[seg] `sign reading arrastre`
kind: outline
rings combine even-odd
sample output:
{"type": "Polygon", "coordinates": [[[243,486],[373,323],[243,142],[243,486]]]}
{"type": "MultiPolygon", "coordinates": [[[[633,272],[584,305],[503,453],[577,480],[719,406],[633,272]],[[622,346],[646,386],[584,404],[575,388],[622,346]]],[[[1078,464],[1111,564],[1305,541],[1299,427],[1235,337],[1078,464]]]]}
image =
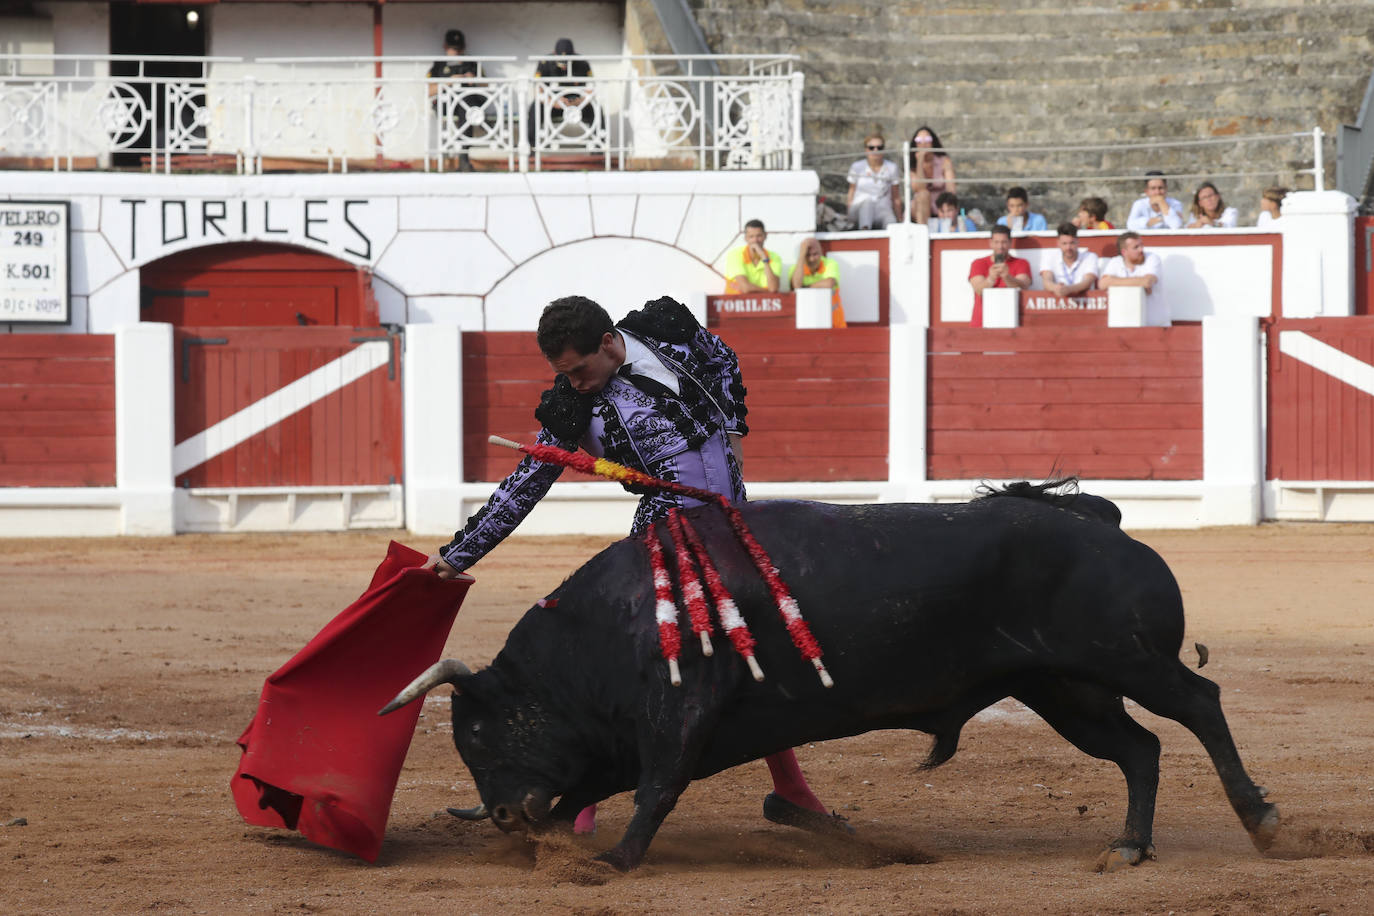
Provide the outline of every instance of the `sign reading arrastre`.
{"type": "Polygon", "coordinates": [[[0,206],[0,323],[17,323],[68,324],[70,320],[69,297],[69,202],[49,202],[1,201],[0,206]]]}

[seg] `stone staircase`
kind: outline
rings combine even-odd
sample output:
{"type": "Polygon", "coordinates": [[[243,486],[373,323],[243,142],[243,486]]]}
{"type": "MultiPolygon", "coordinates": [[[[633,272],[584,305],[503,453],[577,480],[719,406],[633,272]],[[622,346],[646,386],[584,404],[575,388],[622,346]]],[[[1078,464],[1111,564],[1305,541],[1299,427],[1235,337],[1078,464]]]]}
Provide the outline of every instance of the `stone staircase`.
{"type": "Polygon", "coordinates": [[[1002,212],[1004,188],[1016,182],[1030,189],[1033,209],[1045,213],[1051,224],[1071,215],[1079,198],[1092,194],[1110,201],[1109,219],[1121,226],[1148,167],[1174,174],[1172,193],[1187,204],[1201,176],[1264,173],[1214,179],[1228,203],[1240,208],[1242,225],[1255,219],[1260,189],[1272,184],[1311,189],[1312,145],[1309,138],[1121,151],[1037,152],[1033,147],[1208,139],[1326,130],[1326,187],[1333,187],[1336,130],[1355,118],[1374,64],[1374,2],[1331,0],[1086,0],[688,0],[713,51],[720,53],[796,53],[806,76],[804,137],[807,164],[819,171],[826,194],[844,196],[847,165],[859,156],[865,132],[876,125],[894,148],[925,122],[954,153],[962,202],[994,217],[1002,212]]]}

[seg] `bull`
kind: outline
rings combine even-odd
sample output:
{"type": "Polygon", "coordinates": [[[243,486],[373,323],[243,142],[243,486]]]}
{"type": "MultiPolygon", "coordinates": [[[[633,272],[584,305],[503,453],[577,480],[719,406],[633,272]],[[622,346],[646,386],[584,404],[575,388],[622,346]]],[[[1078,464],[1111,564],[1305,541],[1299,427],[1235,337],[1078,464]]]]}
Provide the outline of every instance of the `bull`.
{"type": "MultiPolygon", "coordinates": [[[[962,726],[979,711],[1009,696],[1028,706],[1080,751],[1118,764],[1129,790],[1124,830],[1097,859],[1099,871],[1154,858],[1152,836],[1161,742],[1126,713],[1123,696],[1190,729],[1210,755],[1232,807],[1261,852],[1276,838],[1279,814],[1244,769],[1219,701],[1219,687],[1180,661],[1185,618],[1178,584],[1159,554],[1121,531],[1118,507],[1105,499],[1022,482],[959,505],[894,504],[847,506],[788,501],[749,502],[742,512],[803,608],[835,683],[827,690],[794,648],[762,581],[716,506],[688,512],[754,633],[766,679],[757,683],[735,652],[683,652],[681,688],[672,686],[659,646],[647,549],[641,538],[618,541],[594,557],[519,621],[491,665],[475,674],[457,660],[442,660],[415,680],[381,711],[388,712],[449,683],[454,743],[475,780],[484,813],[506,832],[571,821],[583,807],[633,788],[635,809],[622,839],[599,858],[624,871],[635,867],[688,783],[788,747],[880,729],[907,728],[934,736],[923,766],[935,767],[955,755],[962,726]]],[[[649,533],[670,544],[662,523],[649,533]]]]}

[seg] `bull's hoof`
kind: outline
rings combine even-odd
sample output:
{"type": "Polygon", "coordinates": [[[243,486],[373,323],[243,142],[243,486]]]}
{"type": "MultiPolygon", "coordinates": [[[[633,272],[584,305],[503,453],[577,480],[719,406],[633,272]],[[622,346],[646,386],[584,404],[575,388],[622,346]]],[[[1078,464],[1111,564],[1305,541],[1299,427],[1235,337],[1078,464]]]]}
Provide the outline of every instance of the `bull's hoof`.
{"type": "Polygon", "coordinates": [[[1270,804],[1265,804],[1265,812],[1256,825],[1249,832],[1253,843],[1260,852],[1266,852],[1273,844],[1280,828],[1280,818],[1277,806],[1270,804]]]}
{"type": "Polygon", "coordinates": [[[772,822],[822,834],[855,835],[855,830],[843,816],[834,813],[826,814],[802,807],[791,802],[776,793],[769,793],[764,799],[763,812],[766,819],[772,822]]]}
{"type": "Polygon", "coordinates": [[[595,857],[594,861],[604,863],[623,873],[631,871],[638,866],[640,860],[628,851],[616,846],[595,857]]]}
{"type": "Polygon", "coordinates": [[[1148,859],[1156,859],[1155,849],[1152,845],[1143,848],[1133,845],[1118,845],[1105,850],[1098,859],[1095,866],[1095,871],[1099,873],[1109,873],[1128,866],[1135,866],[1148,859]]]}

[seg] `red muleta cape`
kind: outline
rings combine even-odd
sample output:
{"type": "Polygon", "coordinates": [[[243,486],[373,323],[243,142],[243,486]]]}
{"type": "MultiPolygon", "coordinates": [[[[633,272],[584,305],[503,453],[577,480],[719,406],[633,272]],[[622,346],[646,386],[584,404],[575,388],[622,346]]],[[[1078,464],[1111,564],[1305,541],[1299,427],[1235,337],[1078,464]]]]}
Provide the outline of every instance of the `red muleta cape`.
{"type": "Polygon", "coordinates": [[[447,581],[420,567],[427,556],[391,541],[386,558],[377,569],[367,590],[265,682],[257,712],[238,742],[244,753],[230,785],[240,814],[250,824],[295,829],[314,842],[376,861],[396,785],[423,703],[415,703],[382,718],[377,711],[438,658],[473,578],[465,575],[447,581]]]}

